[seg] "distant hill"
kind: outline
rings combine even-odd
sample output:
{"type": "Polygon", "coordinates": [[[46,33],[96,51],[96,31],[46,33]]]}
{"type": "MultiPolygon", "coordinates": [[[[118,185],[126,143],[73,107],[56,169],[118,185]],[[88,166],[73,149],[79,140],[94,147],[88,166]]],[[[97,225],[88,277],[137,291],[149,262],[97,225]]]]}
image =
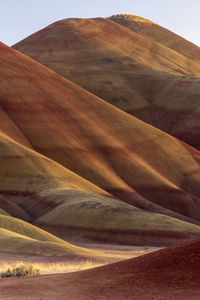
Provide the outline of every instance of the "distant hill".
{"type": "Polygon", "coordinates": [[[199,113],[200,109],[199,101],[200,93],[200,48],[162,27],[141,17],[122,15],[105,19],[101,18],[91,19],[65,19],[52,24],[34,34],[13,46],[16,49],[27,55],[107,101],[113,105],[166,132],[199,149],[200,131],[199,113]]]}
{"type": "Polygon", "coordinates": [[[139,16],[126,14],[120,14],[116,15],[112,15],[109,19],[119,24],[124,26],[130,30],[161,44],[181,54],[190,59],[199,63],[200,61],[200,48],[194,44],[185,39],[171,31],[149,20],[139,16]]]}

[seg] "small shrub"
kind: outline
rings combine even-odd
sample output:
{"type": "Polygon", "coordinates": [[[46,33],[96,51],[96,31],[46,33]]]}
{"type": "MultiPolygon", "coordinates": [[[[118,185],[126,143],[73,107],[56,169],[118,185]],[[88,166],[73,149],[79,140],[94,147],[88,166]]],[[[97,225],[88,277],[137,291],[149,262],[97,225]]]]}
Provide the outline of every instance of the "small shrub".
{"type": "Polygon", "coordinates": [[[15,268],[14,267],[11,271],[10,267],[6,272],[1,273],[1,278],[13,277],[28,276],[36,276],[41,274],[40,270],[36,268],[33,268],[33,266],[20,266],[15,268]]]}

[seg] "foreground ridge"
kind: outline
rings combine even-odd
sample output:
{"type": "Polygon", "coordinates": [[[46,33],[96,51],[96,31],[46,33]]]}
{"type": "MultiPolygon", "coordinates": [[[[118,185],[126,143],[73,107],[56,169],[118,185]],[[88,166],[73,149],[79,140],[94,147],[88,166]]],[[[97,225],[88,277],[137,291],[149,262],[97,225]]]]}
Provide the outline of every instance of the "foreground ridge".
{"type": "Polygon", "coordinates": [[[200,296],[200,283],[199,272],[200,258],[199,251],[200,241],[197,240],[187,243],[151,253],[134,259],[128,260],[118,263],[93,269],[69,274],[65,274],[46,276],[35,278],[28,278],[21,280],[6,280],[0,281],[1,294],[5,296],[8,291],[15,297],[19,296],[18,289],[20,285],[20,296],[25,296],[30,295],[29,293],[34,291],[34,295],[37,297],[41,296],[45,290],[45,295],[50,295],[57,299],[57,297],[63,297],[67,294],[72,299],[90,299],[95,297],[95,299],[102,299],[102,297],[109,299],[137,299],[152,300],[156,298],[165,299],[193,299],[198,300],[200,296]]]}

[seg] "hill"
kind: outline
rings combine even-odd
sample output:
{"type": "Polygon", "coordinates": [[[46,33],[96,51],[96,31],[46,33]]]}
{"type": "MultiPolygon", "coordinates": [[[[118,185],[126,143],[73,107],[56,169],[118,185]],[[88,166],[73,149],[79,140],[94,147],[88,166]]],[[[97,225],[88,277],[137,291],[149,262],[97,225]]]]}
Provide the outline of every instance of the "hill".
{"type": "MultiPolygon", "coordinates": [[[[140,243],[169,244],[199,234],[199,227],[191,227],[190,223],[199,224],[199,176],[200,170],[199,163],[200,159],[198,151],[149,125],[123,112],[83,89],[18,52],[2,44],[0,48],[1,57],[0,62],[1,67],[0,106],[6,116],[8,124],[14,124],[17,129],[9,138],[10,125],[2,127],[0,160],[2,160],[0,194],[9,201],[18,206],[18,211],[15,216],[29,220],[45,228],[50,228],[54,233],[63,235],[62,225],[66,233],[77,232],[84,237],[100,238],[107,241],[120,241],[132,244],[139,240],[140,243]],[[160,214],[169,216],[161,222],[160,214]],[[104,215],[104,225],[101,223],[104,215]],[[72,210],[74,215],[69,217],[72,210]],[[180,223],[176,218],[185,222],[180,223]],[[120,223],[124,219],[124,226],[120,223]],[[100,236],[99,231],[103,232],[100,236]]],[[[6,211],[12,215],[11,208],[6,211]]]]}
{"type": "Polygon", "coordinates": [[[199,63],[200,61],[200,48],[194,44],[178,35],[171,31],[163,27],[156,23],[142,17],[130,14],[120,14],[116,15],[112,15],[109,19],[119,24],[124,26],[130,30],[139,34],[147,38],[157,42],[195,61],[199,63]]]}
{"type": "Polygon", "coordinates": [[[61,256],[82,257],[86,259],[92,258],[95,259],[103,259],[104,254],[98,251],[95,251],[78,247],[66,242],[47,232],[33,225],[19,219],[15,218],[5,215],[0,214],[0,244],[1,252],[10,253],[32,254],[36,255],[51,256],[61,256]]]}
{"type": "Polygon", "coordinates": [[[3,134],[0,134],[0,162],[1,166],[0,177],[0,189],[1,193],[0,200],[0,207],[13,216],[29,221],[64,202],[55,194],[58,193],[62,190],[65,195],[71,190],[92,192],[94,193],[107,194],[105,192],[84,179],[51,160],[28,148],[16,142],[3,134]],[[50,200],[47,195],[53,193],[54,193],[54,197],[50,200]]]}
{"type": "MultiPolygon", "coordinates": [[[[200,236],[200,227],[196,225],[178,219],[174,217],[170,217],[162,214],[145,211],[128,204],[116,200],[98,196],[87,193],[74,191],[68,193],[65,202],[35,220],[34,225],[41,227],[65,240],[69,240],[79,244],[87,242],[91,242],[120,244],[136,246],[143,246],[147,245],[154,246],[166,246],[171,245],[179,241],[189,240],[200,236]]],[[[54,194],[50,196],[53,198],[54,194]]]]}
{"type": "Polygon", "coordinates": [[[67,78],[70,73],[75,75],[72,68],[75,63],[77,67],[76,71],[81,74],[85,65],[89,63],[89,69],[98,72],[98,68],[94,68],[97,62],[105,68],[107,63],[113,63],[119,69],[119,64],[122,63],[126,66],[131,64],[133,68],[137,70],[156,69],[171,72],[177,74],[186,74],[200,75],[200,61],[194,61],[183,55],[157,42],[130,30],[108,19],[101,18],[89,19],[80,19],[73,18],[62,20],[54,23],[26,38],[12,47],[50,67],[52,62],[52,66],[59,73],[59,68],[67,78]],[[66,65],[69,59],[71,58],[71,62],[68,67],[66,65]]]}
{"type": "Polygon", "coordinates": [[[200,132],[199,113],[200,79],[200,51],[198,47],[154,23],[139,17],[131,16],[114,16],[109,19],[98,18],[94,19],[65,19],[50,25],[13,46],[16,49],[29,56],[79,85],[115,106],[164,131],[199,149],[200,132]]]}
{"type": "MultiPolygon", "coordinates": [[[[108,195],[102,190],[53,161],[13,141],[5,136],[0,136],[0,154],[1,170],[0,174],[1,182],[1,192],[0,203],[0,207],[5,210],[0,214],[9,214],[20,219],[32,222],[65,239],[75,240],[92,240],[117,243],[121,244],[140,245],[152,244],[153,245],[168,245],[173,243],[177,240],[185,240],[200,235],[200,227],[162,215],[149,213],[115,199],[108,195]]],[[[14,246],[16,241],[12,237],[12,243],[12,247],[4,243],[5,250],[18,248],[19,252],[21,248],[21,244],[14,246]]],[[[5,224],[2,222],[0,228],[4,228],[5,224]]],[[[13,225],[12,230],[16,233],[15,226],[13,225]]],[[[5,236],[2,240],[5,242],[5,236]]],[[[4,218],[2,220],[8,220],[4,218]]]]}
{"type": "Polygon", "coordinates": [[[200,262],[199,249],[200,243],[198,239],[184,244],[158,251],[133,259],[89,270],[68,274],[62,274],[23,279],[5,280],[0,280],[1,296],[12,295],[13,299],[19,296],[28,296],[33,292],[35,297],[41,297],[45,291],[46,297],[50,296],[56,299],[63,299],[67,296],[73,300],[83,299],[136,299],[134,300],[145,299],[152,300],[157,298],[162,299],[191,299],[198,300],[200,296],[200,287],[199,268],[200,262]]]}

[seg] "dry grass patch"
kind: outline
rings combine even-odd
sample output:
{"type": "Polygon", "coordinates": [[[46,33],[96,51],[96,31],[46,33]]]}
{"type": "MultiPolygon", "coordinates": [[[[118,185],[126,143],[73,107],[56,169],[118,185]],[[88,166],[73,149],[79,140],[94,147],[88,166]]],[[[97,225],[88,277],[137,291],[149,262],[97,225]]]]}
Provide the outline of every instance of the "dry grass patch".
{"type": "Polygon", "coordinates": [[[0,263],[0,276],[2,277],[27,276],[43,275],[61,273],[66,273],[89,269],[93,268],[107,264],[106,262],[102,263],[93,262],[92,260],[86,260],[88,261],[76,262],[64,261],[60,262],[50,263],[40,263],[19,261],[15,262],[8,262],[4,261],[0,263]],[[10,276],[6,276],[6,274],[8,275],[10,276]],[[31,270],[31,272],[28,271],[31,270]]]}

